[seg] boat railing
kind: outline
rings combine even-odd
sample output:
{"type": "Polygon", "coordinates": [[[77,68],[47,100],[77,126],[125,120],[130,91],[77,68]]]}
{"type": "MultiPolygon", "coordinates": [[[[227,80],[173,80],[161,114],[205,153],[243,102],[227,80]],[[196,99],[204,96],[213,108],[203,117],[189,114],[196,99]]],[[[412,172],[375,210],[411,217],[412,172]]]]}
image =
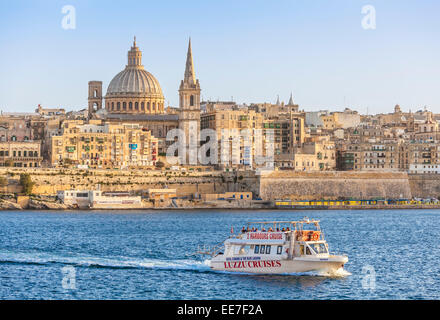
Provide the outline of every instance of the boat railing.
{"type": "Polygon", "coordinates": [[[199,245],[196,252],[191,254],[186,255],[188,256],[201,255],[205,255],[214,256],[218,254],[223,247],[224,243],[224,241],[213,246],[205,245],[201,246],[199,245]]]}

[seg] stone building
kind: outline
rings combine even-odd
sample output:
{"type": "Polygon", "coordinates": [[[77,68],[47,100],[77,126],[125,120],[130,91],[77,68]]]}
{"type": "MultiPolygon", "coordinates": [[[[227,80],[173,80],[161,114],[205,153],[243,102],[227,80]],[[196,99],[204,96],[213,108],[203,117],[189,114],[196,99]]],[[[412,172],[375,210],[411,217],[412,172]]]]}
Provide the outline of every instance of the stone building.
{"type": "Polygon", "coordinates": [[[23,167],[41,167],[42,158],[40,153],[41,151],[41,141],[20,141],[22,142],[14,141],[14,142],[11,141],[7,142],[0,142],[0,166],[23,167]]]}
{"type": "Polygon", "coordinates": [[[76,165],[98,168],[113,168],[150,166],[154,166],[158,158],[158,143],[156,138],[152,136],[150,131],[144,129],[137,124],[131,124],[125,123],[121,124],[103,123],[98,120],[90,120],[87,124],[80,120],[63,121],[61,134],[57,136],[52,136],[51,143],[51,153],[50,157],[52,166],[69,165],[67,166],[76,165]]]}

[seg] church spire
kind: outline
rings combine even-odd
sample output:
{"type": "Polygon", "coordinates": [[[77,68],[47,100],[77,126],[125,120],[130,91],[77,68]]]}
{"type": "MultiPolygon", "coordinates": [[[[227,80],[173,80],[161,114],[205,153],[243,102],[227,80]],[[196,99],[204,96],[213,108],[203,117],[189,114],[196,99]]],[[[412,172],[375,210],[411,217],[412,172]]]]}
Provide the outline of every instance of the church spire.
{"type": "Polygon", "coordinates": [[[288,104],[289,105],[294,105],[293,96],[291,92],[290,97],[288,104]]]}
{"type": "Polygon", "coordinates": [[[277,95],[277,98],[276,105],[280,105],[279,95],[277,95]]]}
{"type": "Polygon", "coordinates": [[[196,83],[194,68],[192,53],[191,42],[191,38],[189,38],[189,42],[187,56],[185,72],[184,77],[184,82],[191,85],[195,85],[196,83]]]}

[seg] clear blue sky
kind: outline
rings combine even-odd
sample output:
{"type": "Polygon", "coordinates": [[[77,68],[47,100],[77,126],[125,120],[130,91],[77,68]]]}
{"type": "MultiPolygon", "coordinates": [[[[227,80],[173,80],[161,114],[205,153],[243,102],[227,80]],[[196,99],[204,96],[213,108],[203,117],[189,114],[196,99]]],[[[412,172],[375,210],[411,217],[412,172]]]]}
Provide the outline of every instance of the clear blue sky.
{"type": "Polygon", "coordinates": [[[315,110],[322,108],[341,110],[345,104],[362,112],[391,112],[397,102],[405,110],[426,106],[440,113],[440,2],[436,0],[408,1],[404,0],[360,1],[354,0],[226,1],[191,0],[185,1],[133,1],[73,0],[59,1],[37,0],[18,0],[0,2],[0,110],[32,112],[39,103],[47,107],[62,106],[70,110],[85,107],[87,103],[87,84],[89,80],[101,80],[104,84],[104,94],[112,77],[124,68],[134,34],[143,53],[143,64],[160,82],[166,99],[173,107],[178,105],[178,87],[184,71],[188,39],[191,35],[196,74],[200,80],[203,98],[226,100],[233,98],[238,102],[275,102],[278,93],[281,100],[287,101],[291,91],[302,109],[315,110]],[[362,18],[361,7],[370,4],[376,6],[376,30],[364,30],[361,25],[362,18]],[[73,5],[76,9],[76,30],[64,30],[61,26],[63,15],[61,10],[64,5],[73,5]]]}

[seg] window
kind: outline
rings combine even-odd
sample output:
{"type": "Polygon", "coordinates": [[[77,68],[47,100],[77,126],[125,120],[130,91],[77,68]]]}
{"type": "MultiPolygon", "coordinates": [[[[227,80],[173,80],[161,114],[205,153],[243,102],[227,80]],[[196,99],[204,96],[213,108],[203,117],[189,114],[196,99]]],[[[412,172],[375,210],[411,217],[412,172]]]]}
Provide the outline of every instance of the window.
{"type": "Polygon", "coordinates": [[[282,252],[282,246],[278,246],[277,249],[277,254],[281,254],[282,252]]]}
{"type": "Polygon", "coordinates": [[[311,251],[310,251],[309,247],[306,247],[306,255],[312,255],[311,251]]]}
{"type": "Polygon", "coordinates": [[[76,196],[79,197],[85,198],[88,197],[88,193],[77,193],[76,196]]]}
{"type": "Polygon", "coordinates": [[[323,253],[327,253],[327,249],[324,243],[319,243],[321,244],[313,244],[312,246],[314,250],[317,254],[323,253]]]}
{"type": "Polygon", "coordinates": [[[246,245],[247,246],[241,246],[239,250],[238,254],[243,255],[247,254],[249,252],[250,246],[246,245]]]}
{"type": "Polygon", "coordinates": [[[259,253],[259,245],[255,245],[254,253],[257,254],[259,253]]]}
{"type": "Polygon", "coordinates": [[[271,250],[271,246],[269,245],[267,246],[266,247],[266,254],[270,254],[271,250]]]}
{"type": "Polygon", "coordinates": [[[194,97],[192,94],[190,97],[190,106],[194,106],[194,97]]]}
{"type": "Polygon", "coordinates": [[[265,250],[265,245],[261,245],[260,248],[260,254],[264,254],[265,250]]]}

